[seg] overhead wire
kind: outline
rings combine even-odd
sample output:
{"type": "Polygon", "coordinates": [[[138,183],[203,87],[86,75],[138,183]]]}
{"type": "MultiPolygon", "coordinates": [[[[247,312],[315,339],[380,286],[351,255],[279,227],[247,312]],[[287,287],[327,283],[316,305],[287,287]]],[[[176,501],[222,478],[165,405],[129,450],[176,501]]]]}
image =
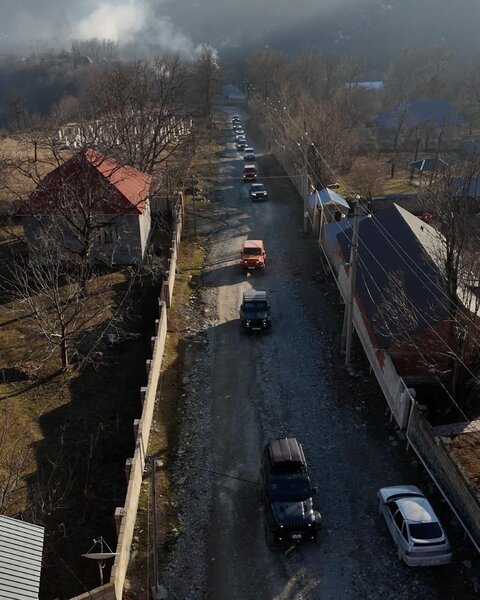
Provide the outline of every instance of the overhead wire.
{"type": "MultiPolygon", "coordinates": [[[[357,196],[356,192],[344,181],[340,178],[336,172],[321,154],[316,146],[313,142],[309,141],[310,145],[314,148],[315,152],[337,180],[341,182],[344,187],[350,192],[352,196],[357,196]]],[[[462,323],[457,319],[456,315],[452,313],[448,305],[441,302],[437,295],[433,294],[452,319],[473,341],[480,348],[480,343],[462,323]]],[[[369,211],[368,207],[360,203],[360,205],[371,217],[374,224],[378,229],[383,228],[387,233],[387,231],[375,215],[369,211]]],[[[389,242],[393,249],[400,257],[414,274],[421,281],[420,277],[406,261],[404,257],[399,252],[392,242],[389,242]]],[[[448,301],[448,296],[434,281],[429,278],[430,283],[440,291],[448,301]]],[[[480,328],[476,325],[474,321],[465,314],[465,316],[470,322],[476,330],[480,333],[480,328]]],[[[285,111],[286,114],[299,131],[301,131],[300,127],[293,119],[289,113],[285,111]]],[[[416,262],[415,267],[421,271],[425,275],[426,275],[416,262]]],[[[307,134],[302,132],[301,132],[302,137],[307,134]]]]}
{"type": "MultiPolygon", "coordinates": [[[[449,356],[454,356],[472,377],[476,381],[480,383],[479,379],[470,369],[433,327],[428,323],[424,315],[412,304],[412,308],[425,323],[430,330],[433,331],[449,351],[449,356]]],[[[447,393],[450,399],[465,420],[471,422],[471,420],[459,405],[452,395],[440,380],[439,375],[435,375],[440,384],[447,393]]],[[[341,181],[335,171],[323,157],[314,143],[309,141],[318,156],[336,178],[341,181]]],[[[363,269],[367,272],[381,294],[384,297],[373,276],[363,260],[358,255],[358,259],[363,269]]],[[[362,244],[386,275],[388,277],[388,273],[381,264],[376,257],[365,244],[362,244]]],[[[391,242],[383,235],[386,240],[403,260],[409,269],[414,272],[412,268],[406,261],[391,242]]],[[[407,334],[413,345],[425,361],[425,357],[417,344],[414,343],[410,335],[407,334]]],[[[294,121],[286,109],[285,113],[300,132],[300,127],[294,121]]],[[[337,224],[339,231],[350,241],[350,239],[344,230],[337,224]]],[[[346,184],[342,182],[347,190],[350,189],[354,196],[357,194],[346,184]]],[[[451,314],[446,306],[442,306],[447,309],[448,314],[451,314]]],[[[455,321],[461,326],[458,320],[455,321]]],[[[439,300],[438,295],[435,299],[439,300]]],[[[361,205],[365,209],[369,209],[361,205]]],[[[376,223],[375,225],[380,229],[376,223]]],[[[305,134],[302,132],[302,136],[305,134]]],[[[417,267],[419,266],[415,263],[417,267]]]]}

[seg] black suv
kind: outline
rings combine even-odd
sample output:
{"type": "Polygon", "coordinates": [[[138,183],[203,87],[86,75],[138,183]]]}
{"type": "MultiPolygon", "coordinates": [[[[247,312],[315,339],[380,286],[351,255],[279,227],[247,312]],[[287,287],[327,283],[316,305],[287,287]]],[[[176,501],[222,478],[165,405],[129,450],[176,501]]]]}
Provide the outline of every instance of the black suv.
{"type": "Polygon", "coordinates": [[[316,493],[316,488],[311,486],[302,445],[294,438],[282,438],[272,440],[264,447],[260,477],[261,494],[263,502],[265,518],[265,531],[267,543],[273,545],[278,542],[291,542],[296,543],[309,540],[317,542],[321,521],[321,514],[313,508],[312,496],[316,493]]]}
{"type": "Polygon", "coordinates": [[[250,185],[249,196],[252,201],[264,200],[268,200],[268,193],[265,187],[262,183],[253,183],[250,185]]]}
{"type": "Polygon", "coordinates": [[[240,309],[240,319],[243,331],[262,331],[271,329],[270,302],[269,302],[265,291],[248,291],[243,293],[243,300],[240,309]]]}

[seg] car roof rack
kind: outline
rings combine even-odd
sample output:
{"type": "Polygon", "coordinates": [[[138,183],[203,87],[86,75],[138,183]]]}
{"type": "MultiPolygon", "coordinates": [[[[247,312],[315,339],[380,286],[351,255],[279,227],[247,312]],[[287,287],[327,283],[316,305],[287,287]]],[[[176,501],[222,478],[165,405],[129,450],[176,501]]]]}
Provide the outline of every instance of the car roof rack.
{"type": "Polygon", "coordinates": [[[243,299],[247,301],[256,300],[265,300],[267,299],[267,295],[266,291],[260,291],[248,290],[250,291],[245,291],[243,294],[243,299]]]}
{"type": "Polygon", "coordinates": [[[269,445],[270,459],[273,467],[305,467],[306,463],[302,447],[296,438],[278,438],[270,441],[269,445]]]}

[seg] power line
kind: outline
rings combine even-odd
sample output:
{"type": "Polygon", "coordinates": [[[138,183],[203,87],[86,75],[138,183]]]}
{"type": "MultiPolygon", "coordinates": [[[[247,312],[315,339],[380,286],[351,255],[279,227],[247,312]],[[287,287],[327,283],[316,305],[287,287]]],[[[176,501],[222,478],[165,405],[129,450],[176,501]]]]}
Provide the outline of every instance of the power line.
{"type": "MultiPolygon", "coordinates": [[[[438,333],[426,320],[425,316],[416,309],[414,305],[411,305],[413,309],[421,319],[421,320],[425,322],[428,328],[436,334],[450,352],[450,355],[455,357],[470,374],[474,379],[476,381],[480,383],[480,381],[467,366],[438,333]]],[[[341,181],[341,179],[337,177],[335,171],[324,158],[314,144],[311,143],[317,154],[324,163],[338,180],[341,181]]],[[[450,398],[457,408],[467,421],[471,422],[471,421],[464,412],[450,393],[443,384],[441,384],[447,392],[450,398]]],[[[360,257],[358,257],[365,270],[369,275],[383,297],[384,296],[371,274],[368,268],[360,257]]],[[[364,243],[365,248],[388,277],[388,273],[379,262],[375,256],[364,243]]],[[[285,113],[299,130],[300,130],[299,126],[295,122],[287,111],[285,113]]],[[[350,240],[343,229],[337,224],[337,226],[342,234],[345,235],[350,243],[350,240]]],[[[417,344],[413,343],[414,346],[421,356],[425,359],[417,344]]],[[[391,242],[386,238],[394,250],[398,252],[391,242]]],[[[344,184],[346,189],[349,190],[348,186],[344,184]]],[[[461,326],[461,325],[457,319],[457,323],[461,326]]],[[[406,265],[413,271],[409,265],[406,265]]],[[[440,381],[437,375],[436,378],[440,381]]]]}
{"type": "MultiPolygon", "coordinates": [[[[355,191],[344,181],[340,178],[336,172],[325,159],[313,142],[309,141],[316,153],[338,181],[340,181],[347,191],[350,191],[351,195],[356,196],[355,191]]],[[[468,330],[456,317],[450,310],[449,306],[441,302],[438,296],[435,296],[438,301],[463,332],[470,336],[476,345],[480,347],[479,343],[468,330]]],[[[285,113],[298,130],[301,131],[300,127],[293,119],[284,106],[285,113]]],[[[414,272],[412,268],[405,260],[391,242],[389,242],[392,247],[402,259],[410,270],[414,272]]],[[[480,328],[474,323],[473,319],[470,319],[465,313],[465,316],[471,323],[480,334],[480,328]]],[[[377,218],[372,215],[373,223],[380,229],[381,224],[377,218]]],[[[437,286],[434,286],[438,288],[448,300],[446,293],[437,286]]],[[[364,210],[368,213],[371,211],[364,205],[363,206],[364,210]]],[[[302,137],[308,133],[301,132],[302,137]]],[[[274,112],[278,110],[273,107],[274,112]]],[[[419,265],[414,265],[420,269],[419,265]]],[[[435,285],[431,280],[429,281],[435,285]]],[[[419,276],[415,274],[420,279],[419,276]]]]}

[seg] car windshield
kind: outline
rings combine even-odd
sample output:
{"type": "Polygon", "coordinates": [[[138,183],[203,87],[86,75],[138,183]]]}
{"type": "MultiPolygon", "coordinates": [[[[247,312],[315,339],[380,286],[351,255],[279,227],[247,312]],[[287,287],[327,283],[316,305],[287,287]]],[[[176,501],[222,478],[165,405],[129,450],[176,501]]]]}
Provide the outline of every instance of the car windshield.
{"type": "Polygon", "coordinates": [[[248,248],[244,248],[243,253],[246,255],[257,255],[255,256],[261,255],[261,249],[259,248],[252,248],[246,247],[248,248]]]}
{"type": "Polygon", "coordinates": [[[245,302],[244,303],[244,309],[247,311],[263,311],[267,310],[268,306],[267,302],[265,301],[247,301],[245,302]]]}
{"type": "Polygon", "coordinates": [[[262,184],[253,184],[251,187],[252,191],[263,191],[263,189],[264,189],[262,184]]]}
{"type": "Polygon", "coordinates": [[[283,477],[281,478],[272,478],[271,483],[271,494],[272,500],[303,500],[311,497],[311,493],[309,481],[305,478],[291,477],[283,477]]]}
{"type": "Polygon", "coordinates": [[[442,530],[440,526],[437,522],[431,522],[429,523],[425,523],[409,524],[409,528],[411,537],[416,539],[423,540],[429,540],[436,539],[442,537],[442,530]]]}

